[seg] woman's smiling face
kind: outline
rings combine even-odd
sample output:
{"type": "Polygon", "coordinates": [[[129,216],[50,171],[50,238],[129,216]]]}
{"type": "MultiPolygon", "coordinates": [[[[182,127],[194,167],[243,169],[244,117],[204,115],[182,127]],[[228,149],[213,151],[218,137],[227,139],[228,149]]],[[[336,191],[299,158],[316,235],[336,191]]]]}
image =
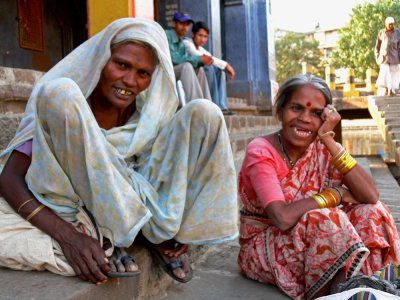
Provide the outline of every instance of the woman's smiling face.
{"type": "Polygon", "coordinates": [[[114,47],[111,51],[111,56],[103,70],[97,87],[98,93],[104,103],[104,99],[111,105],[117,108],[122,109],[126,108],[135,100],[136,96],[150,85],[151,77],[155,67],[155,59],[149,46],[128,42],[114,47]]]}
{"type": "Polygon", "coordinates": [[[315,88],[311,84],[307,84],[296,90],[293,91],[289,100],[282,109],[278,110],[278,116],[282,123],[282,134],[286,142],[288,147],[299,148],[303,151],[312,143],[317,136],[318,130],[322,124],[321,115],[326,104],[326,100],[322,92],[315,88]]]}

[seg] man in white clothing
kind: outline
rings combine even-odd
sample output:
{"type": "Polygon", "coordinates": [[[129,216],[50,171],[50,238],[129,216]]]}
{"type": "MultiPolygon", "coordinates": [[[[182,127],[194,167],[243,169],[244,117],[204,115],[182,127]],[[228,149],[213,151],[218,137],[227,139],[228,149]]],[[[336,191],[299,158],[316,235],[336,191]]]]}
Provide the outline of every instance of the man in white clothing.
{"type": "Polygon", "coordinates": [[[219,106],[225,115],[231,115],[235,112],[230,111],[227,106],[226,80],[224,71],[228,74],[231,81],[235,76],[235,70],[230,66],[228,62],[224,61],[213,56],[202,46],[208,41],[209,29],[204,22],[196,22],[192,28],[192,39],[183,39],[188,55],[195,56],[203,56],[201,55],[211,56],[213,60],[212,65],[208,66],[203,66],[207,79],[210,90],[212,101],[219,106]]]}

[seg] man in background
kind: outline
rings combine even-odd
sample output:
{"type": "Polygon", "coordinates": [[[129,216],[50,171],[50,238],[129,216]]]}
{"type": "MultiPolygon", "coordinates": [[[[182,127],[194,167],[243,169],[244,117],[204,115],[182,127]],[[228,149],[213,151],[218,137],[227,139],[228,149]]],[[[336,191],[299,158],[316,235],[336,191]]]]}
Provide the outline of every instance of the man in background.
{"type": "Polygon", "coordinates": [[[379,75],[376,84],[378,88],[377,93],[378,96],[382,96],[386,95],[390,96],[395,95],[396,91],[399,87],[400,79],[400,62],[399,53],[400,31],[398,28],[394,28],[394,19],[391,17],[387,17],[385,21],[385,28],[379,31],[375,48],[375,54],[376,60],[380,67],[379,75]]]}
{"type": "Polygon", "coordinates": [[[227,98],[225,72],[229,75],[230,80],[234,79],[235,75],[235,72],[228,62],[222,60],[212,56],[210,52],[203,48],[208,39],[209,29],[204,22],[196,22],[192,28],[192,39],[188,38],[184,38],[183,42],[185,43],[187,53],[192,56],[199,56],[204,55],[212,57],[213,61],[212,65],[204,67],[211,94],[212,101],[220,107],[224,115],[232,115],[235,113],[227,108],[227,98]]]}
{"type": "Polygon", "coordinates": [[[204,65],[211,65],[213,61],[212,57],[204,55],[189,56],[186,51],[186,48],[181,38],[188,32],[191,23],[194,23],[189,14],[181,12],[176,12],[173,17],[172,25],[173,29],[165,30],[167,37],[172,61],[176,78],[176,80],[181,80],[187,101],[200,98],[212,100],[204,69],[201,67],[204,65]]]}

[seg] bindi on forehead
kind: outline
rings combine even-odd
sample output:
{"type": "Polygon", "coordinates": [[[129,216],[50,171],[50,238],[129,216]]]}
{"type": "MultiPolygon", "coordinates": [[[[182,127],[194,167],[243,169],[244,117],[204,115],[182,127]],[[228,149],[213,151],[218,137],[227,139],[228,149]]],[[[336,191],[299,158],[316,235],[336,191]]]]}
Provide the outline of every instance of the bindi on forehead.
{"type": "Polygon", "coordinates": [[[311,102],[308,101],[306,104],[308,108],[309,107],[311,106],[311,102]]]}

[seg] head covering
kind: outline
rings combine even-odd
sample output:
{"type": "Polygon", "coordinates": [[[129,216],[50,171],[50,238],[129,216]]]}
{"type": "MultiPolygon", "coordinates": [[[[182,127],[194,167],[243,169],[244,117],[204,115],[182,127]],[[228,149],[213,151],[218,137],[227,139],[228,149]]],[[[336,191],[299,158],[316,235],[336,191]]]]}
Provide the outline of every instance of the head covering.
{"type": "Polygon", "coordinates": [[[389,24],[394,24],[395,22],[393,17],[387,17],[385,20],[385,25],[387,26],[389,24]]]}
{"type": "Polygon", "coordinates": [[[173,17],[174,22],[175,21],[178,21],[183,22],[188,21],[192,23],[194,23],[194,22],[188,13],[182,12],[176,12],[173,17]]]}
{"type": "Polygon", "coordinates": [[[152,46],[157,54],[159,63],[153,72],[151,82],[148,88],[139,94],[136,98],[137,113],[139,113],[139,119],[133,124],[129,121],[126,125],[108,130],[112,144],[112,133],[116,131],[122,131],[133,136],[129,145],[125,145],[122,156],[129,157],[149,147],[159,131],[172,117],[176,110],[178,102],[175,84],[175,77],[171,60],[168,43],[164,30],[158,23],[148,20],[133,18],[123,18],[110,23],[106,28],[82,44],[63,59],[43,76],[34,87],[28,102],[25,113],[15,136],[1,156],[3,163],[11,151],[25,142],[33,138],[35,129],[36,107],[39,92],[43,83],[62,77],[70,78],[78,85],[84,97],[88,98],[96,87],[103,69],[111,55],[111,45],[119,43],[138,40],[147,43],[152,46]]]}

